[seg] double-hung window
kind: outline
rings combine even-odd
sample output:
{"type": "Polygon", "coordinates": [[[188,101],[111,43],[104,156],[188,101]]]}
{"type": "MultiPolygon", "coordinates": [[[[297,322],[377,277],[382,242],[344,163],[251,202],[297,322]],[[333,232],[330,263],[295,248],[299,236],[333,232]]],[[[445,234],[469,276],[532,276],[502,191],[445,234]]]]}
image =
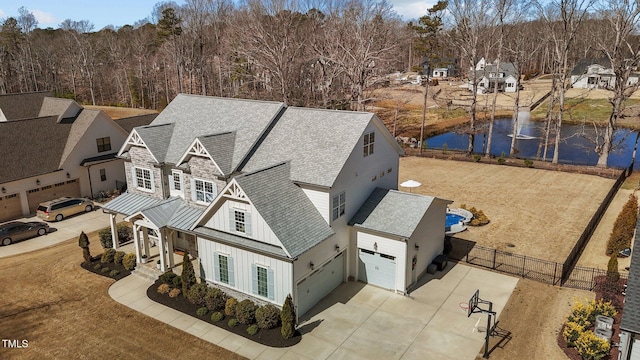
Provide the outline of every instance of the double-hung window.
{"type": "Polygon", "coordinates": [[[111,149],[110,137],[102,137],[104,138],[100,138],[96,139],[97,148],[98,152],[101,152],[110,151],[111,149]]]}
{"type": "Polygon", "coordinates": [[[230,209],[229,214],[229,220],[230,231],[233,233],[237,233],[242,234],[246,236],[251,236],[251,215],[248,211],[240,209],[230,209]]]}
{"type": "Polygon", "coordinates": [[[345,214],[345,209],[346,197],[345,192],[341,192],[340,194],[333,196],[332,202],[332,206],[333,220],[337,219],[345,214]]]}
{"type": "Polygon", "coordinates": [[[183,175],[182,171],[176,170],[172,170],[170,176],[169,174],[169,178],[170,194],[173,196],[183,196],[182,173],[183,175]]]}
{"type": "Polygon", "coordinates": [[[217,194],[216,190],[216,186],[213,182],[204,180],[195,179],[193,183],[194,187],[194,200],[198,202],[207,203],[211,203],[217,194]]]}
{"type": "Polygon", "coordinates": [[[218,282],[226,284],[231,286],[235,286],[234,279],[233,258],[225,254],[218,253],[214,253],[215,279],[218,282]]]}
{"type": "Polygon", "coordinates": [[[275,296],[274,279],[274,272],[272,269],[256,264],[252,264],[252,272],[253,294],[267,298],[273,300],[275,296]]]}
{"type": "Polygon", "coordinates": [[[365,157],[374,153],[375,132],[371,132],[364,135],[364,141],[363,156],[365,157]]]}
{"type": "Polygon", "coordinates": [[[153,191],[153,178],[151,170],[143,168],[135,167],[134,169],[135,181],[136,187],[141,190],[150,192],[153,191]]]}

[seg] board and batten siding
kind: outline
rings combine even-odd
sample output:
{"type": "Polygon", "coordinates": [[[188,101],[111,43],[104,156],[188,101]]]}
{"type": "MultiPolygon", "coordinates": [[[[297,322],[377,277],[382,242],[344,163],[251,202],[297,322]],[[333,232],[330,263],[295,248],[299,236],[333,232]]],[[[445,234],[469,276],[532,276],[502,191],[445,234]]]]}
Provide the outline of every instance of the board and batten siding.
{"type": "Polygon", "coordinates": [[[387,255],[394,256],[396,261],[395,290],[404,292],[406,288],[406,270],[407,265],[406,246],[405,242],[384,237],[360,231],[357,231],[357,248],[376,252],[387,255]],[[377,244],[377,250],[375,249],[374,244],[377,244]]]}
{"type": "Polygon", "coordinates": [[[301,188],[305,194],[313,204],[320,213],[327,223],[330,224],[331,209],[330,208],[330,195],[328,192],[302,187],[301,188]]]}
{"type": "MultiPolygon", "coordinates": [[[[202,237],[198,237],[198,252],[201,265],[201,277],[210,282],[215,283],[214,254],[220,253],[233,259],[234,286],[232,288],[238,291],[245,293],[250,296],[259,297],[253,294],[252,283],[252,265],[255,264],[273,270],[274,280],[274,298],[272,301],[267,298],[259,298],[281,305],[284,303],[285,299],[288,294],[293,294],[292,287],[292,265],[291,263],[237,248],[208,239],[202,237]]],[[[221,285],[229,287],[226,283],[221,285]]]]}
{"type": "Polygon", "coordinates": [[[283,247],[280,241],[254,206],[248,203],[228,199],[223,203],[205,225],[207,227],[227,232],[233,233],[259,241],[270,244],[283,247]],[[249,214],[250,230],[250,234],[238,234],[230,228],[230,212],[235,209],[244,211],[249,214]]]}

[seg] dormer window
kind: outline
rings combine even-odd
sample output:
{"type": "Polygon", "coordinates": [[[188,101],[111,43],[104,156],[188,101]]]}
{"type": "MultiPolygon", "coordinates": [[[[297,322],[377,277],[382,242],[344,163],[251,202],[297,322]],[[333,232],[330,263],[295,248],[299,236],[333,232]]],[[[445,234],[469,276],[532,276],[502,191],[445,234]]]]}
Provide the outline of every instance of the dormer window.
{"type": "Polygon", "coordinates": [[[372,155],[374,152],[375,132],[371,132],[364,135],[364,146],[363,153],[364,157],[367,157],[368,155],[372,155]]]}

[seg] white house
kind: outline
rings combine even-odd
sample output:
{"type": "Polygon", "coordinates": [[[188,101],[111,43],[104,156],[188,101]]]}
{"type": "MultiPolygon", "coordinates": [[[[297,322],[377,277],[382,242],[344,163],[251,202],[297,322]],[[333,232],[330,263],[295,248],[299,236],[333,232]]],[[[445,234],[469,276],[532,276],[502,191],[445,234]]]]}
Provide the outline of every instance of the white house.
{"type": "Polygon", "coordinates": [[[282,305],[287,295],[291,293],[300,316],[341,283],[350,277],[405,294],[435,257],[443,252],[447,200],[397,192],[400,147],[376,115],[371,113],[287,107],[282,103],[185,95],[178,95],[151,125],[134,128],[118,155],[126,160],[128,192],[105,205],[115,227],[115,214],[123,214],[133,225],[138,261],[152,242],[159,246],[161,269],[166,270],[174,266],[172,254],[176,248],[185,249],[198,258],[201,278],[239,298],[250,298],[256,302],[282,305]]]}
{"type": "Polygon", "coordinates": [[[85,109],[74,100],[55,98],[48,92],[0,95],[0,169],[0,222],[34,213],[39,203],[63,196],[81,196],[90,197],[101,191],[113,190],[126,180],[122,159],[116,158],[117,151],[127,138],[128,132],[102,111],[85,109]]]}
{"type": "MultiPolygon", "coordinates": [[[[519,85],[517,70],[514,64],[510,62],[500,62],[499,67],[496,61],[492,63],[488,63],[484,58],[481,58],[474,68],[470,70],[470,71],[475,73],[477,85],[477,93],[492,93],[496,85],[499,92],[514,93],[519,85]]],[[[473,80],[470,76],[468,87],[469,91],[473,91],[473,80]]]]}
{"type": "MultiPolygon", "coordinates": [[[[571,73],[571,85],[573,88],[592,89],[604,88],[605,89],[615,87],[616,77],[609,60],[605,58],[606,59],[584,59],[576,64],[571,73]]],[[[637,83],[640,77],[640,75],[632,71],[627,81],[627,87],[637,83]]]]}

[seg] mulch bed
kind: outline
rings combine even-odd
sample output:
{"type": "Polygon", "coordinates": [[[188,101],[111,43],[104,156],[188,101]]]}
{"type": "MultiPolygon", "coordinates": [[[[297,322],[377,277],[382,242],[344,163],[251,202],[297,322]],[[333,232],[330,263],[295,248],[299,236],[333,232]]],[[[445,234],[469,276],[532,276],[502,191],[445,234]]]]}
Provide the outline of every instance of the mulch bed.
{"type": "Polygon", "coordinates": [[[94,257],[90,263],[84,262],[81,263],[81,267],[93,273],[116,280],[116,281],[121,279],[131,274],[131,272],[125,269],[121,264],[109,263],[103,263],[100,261],[101,257],[100,256],[94,257]],[[113,276],[109,275],[112,270],[120,271],[118,275],[113,276]],[[101,269],[95,269],[96,264],[101,264],[101,269]],[[110,269],[105,272],[100,271],[104,268],[110,269]]]}
{"type": "Polygon", "coordinates": [[[229,327],[228,323],[231,318],[227,316],[222,320],[218,322],[211,321],[211,314],[214,312],[209,312],[203,316],[195,314],[199,307],[191,303],[181,294],[174,298],[169,297],[168,294],[161,294],[157,292],[157,287],[163,283],[158,280],[147,289],[147,296],[152,300],[159,303],[223,329],[246,338],[252,341],[271,347],[290,347],[300,342],[302,336],[297,330],[292,338],[288,339],[283,339],[281,333],[281,328],[269,329],[259,329],[258,333],[250,336],[247,332],[248,325],[238,324],[234,327],[229,327]]]}
{"type": "MultiPolygon", "coordinates": [[[[620,291],[617,291],[615,296],[610,296],[612,303],[616,308],[617,314],[614,318],[614,322],[612,330],[613,334],[611,340],[611,344],[616,344],[620,342],[620,326],[622,317],[622,313],[624,305],[624,296],[620,293],[626,283],[626,279],[619,279],[617,286],[620,291]]],[[[567,346],[566,342],[563,337],[564,324],[558,333],[557,341],[559,346],[565,353],[568,358],[572,360],[582,360],[582,357],[575,348],[567,346]]],[[[606,282],[606,276],[596,277],[596,300],[603,299],[604,295],[603,286],[606,282]]],[[[609,354],[601,359],[606,360],[611,360],[618,359],[619,350],[617,346],[612,345],[609,354]]]]}

